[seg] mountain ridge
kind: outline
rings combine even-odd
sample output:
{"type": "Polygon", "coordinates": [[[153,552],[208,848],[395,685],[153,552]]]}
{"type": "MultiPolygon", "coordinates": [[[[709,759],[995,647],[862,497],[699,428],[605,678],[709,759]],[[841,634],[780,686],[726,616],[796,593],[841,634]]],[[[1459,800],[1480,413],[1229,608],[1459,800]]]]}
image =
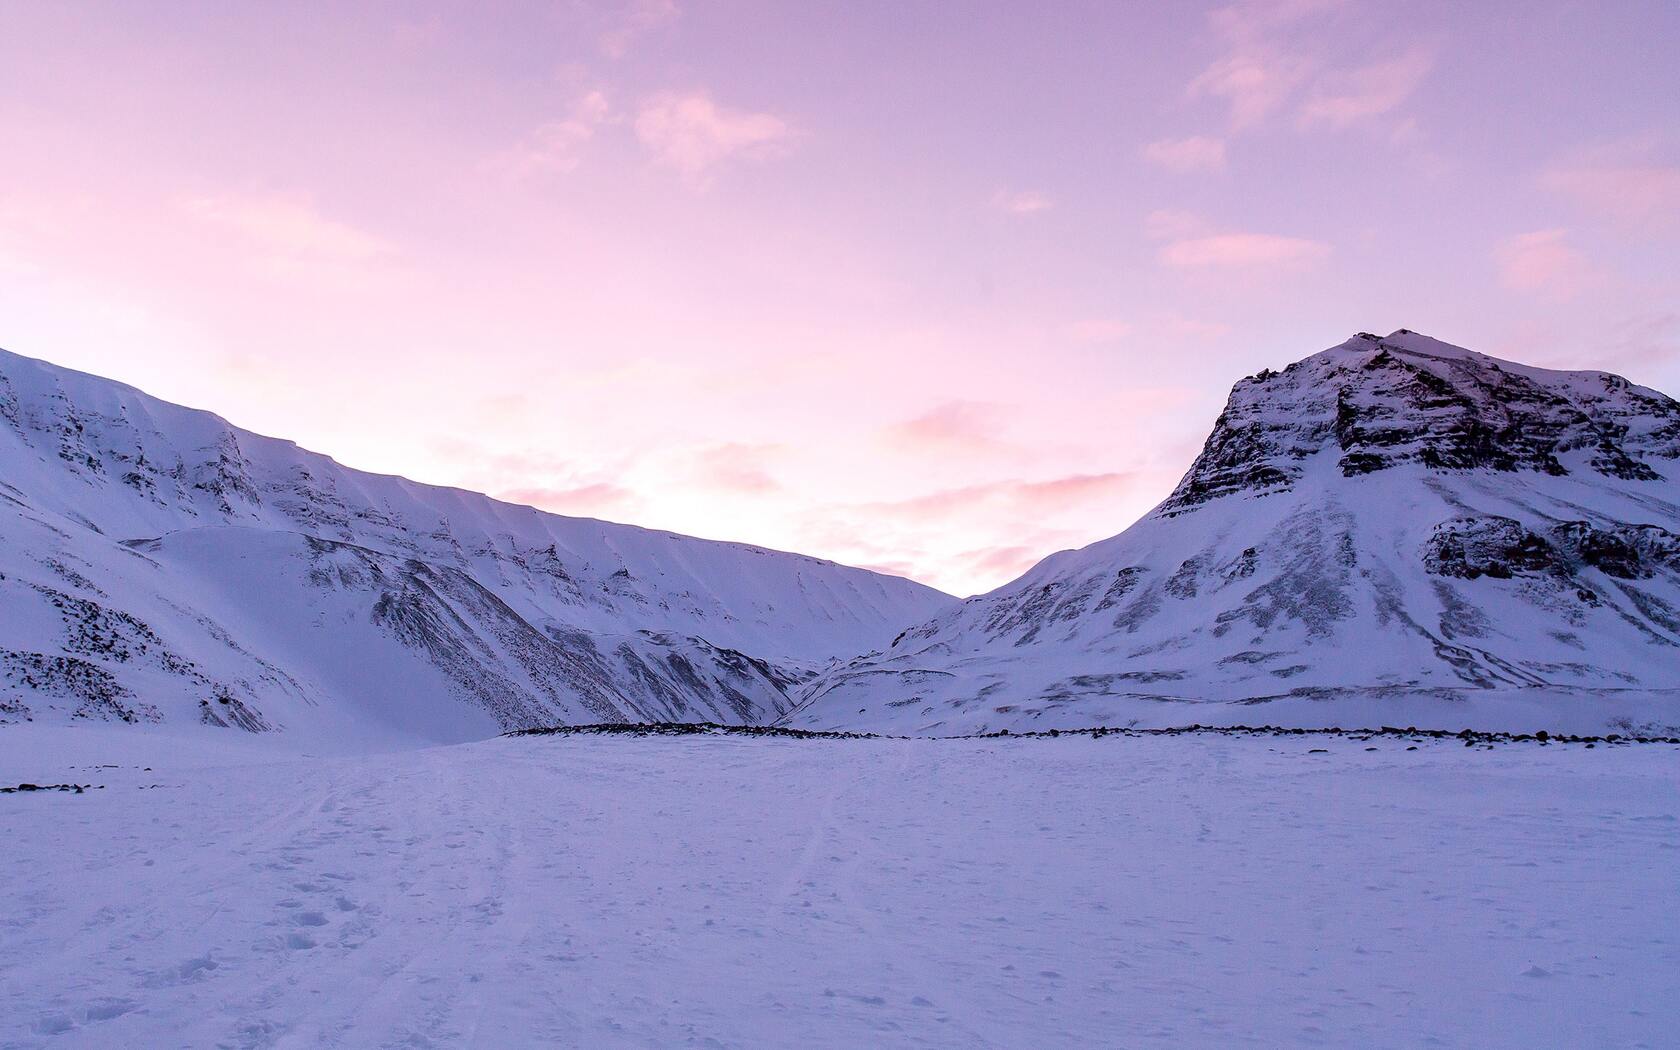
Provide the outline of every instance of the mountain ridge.
{"type": "Polygon", "coordinates": [[[787,690],[828,662],[883,642],[905,622],[954,599],[917,583],[804,555],[589,519],[563,517],[463,490],[359,471],[289,441],[246,432],[210,412],[173,405],[128,386],[0,350],[0,540],[0,579],[11,615],[0,616],[0,721],[45,718],[195,721],[257,729],[318,724],[375,737],[389,731],[452,739],[553,722],[698,717],[733,722],[761,722],[791,705],[787,690]]]}
{"type": "Polygon", "coordinates": [[[1557,372],[1503,361],[1402,329],[1386,338],[1363,333],[1280,370],[1239,380],[1200,454],[1170,495],[1128,530],[1080,549],[1053,554],[1013,582],[909,628],[891,647],[819,676],[784,723],[808,728],[956,732],[1101,724],[1239,724],[1282,719],[1308,724],[1411,724],[1472,719],[1454,728],[1505,728],[1500,719],[1568,717],[1588,728],[1616,719],[1673,724],[1680,638],[1680,560],[1673,556],[1680,527],[1680,404],[1660,393],[1603,372],[1557,372]]]}

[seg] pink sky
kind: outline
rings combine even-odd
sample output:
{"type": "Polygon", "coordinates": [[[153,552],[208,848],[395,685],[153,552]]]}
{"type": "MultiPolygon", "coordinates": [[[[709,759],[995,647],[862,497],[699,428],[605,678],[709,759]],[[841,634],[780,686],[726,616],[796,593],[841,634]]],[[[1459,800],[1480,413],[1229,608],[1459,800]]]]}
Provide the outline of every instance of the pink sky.
{"type": "Polygon", "coordinates": [[[1367,331],[1409,327],[1487,352],[1556,367],[1603,367],[1680,394],[1680,4],[1662,2],[1388,3],[1318,0],[1193,4],[686,3],[681,0],[483,4],[19,3],[0,4],[0,347],[113,377],[370,469],[471,488],[555,510],[779,547],[902,573],[962,594],[998,586],[1047,553],[1117,533],[1167,493],[1195,453],[1235,379],[1367,331]]]}

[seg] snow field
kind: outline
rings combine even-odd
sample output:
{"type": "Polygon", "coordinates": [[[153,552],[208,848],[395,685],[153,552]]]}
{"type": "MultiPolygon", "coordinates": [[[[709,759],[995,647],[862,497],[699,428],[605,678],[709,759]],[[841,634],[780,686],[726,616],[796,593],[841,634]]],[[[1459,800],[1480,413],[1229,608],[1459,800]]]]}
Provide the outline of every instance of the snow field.
{"type": "Polygon", "coordinates": [[[1460,743],[1215,737],[957,741],[574,737],[512,739],[383,754],[318,757],[121,729],[20,727],[0,738],[0,782],[104,784],[102,791],[0,795],[0,1046],[444,1047],[1668,1046],[1680,1020],[1680,749],[1670,745],[1464,748],[1460,743]]]}

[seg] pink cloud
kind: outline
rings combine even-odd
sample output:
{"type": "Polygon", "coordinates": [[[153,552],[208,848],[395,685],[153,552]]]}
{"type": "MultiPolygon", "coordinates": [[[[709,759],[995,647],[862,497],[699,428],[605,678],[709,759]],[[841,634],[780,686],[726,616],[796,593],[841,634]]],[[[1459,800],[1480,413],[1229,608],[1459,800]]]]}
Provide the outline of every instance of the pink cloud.
{"type": "Polygon", "coordinates": [[[1680,222],[1680,166],[1633,163],[1554,168],[1542,175],[1542,184],[1551,190],[1569,195],[1592,210],[1622,222],[1635,223],[1655,222],[1667,226],[1680,222]]]}
{"type": "Polygon", "coordinates": [[[188,215],[204,223],[236,234],[273,256],[302,260],[325,259],[344,261],[365,261],[390,252],[390,246],[384,240],[348,224],[323,216],[307,194],[230,193],[189,199],[181,205],[188,215]]]}
{"type": "Polygon", "coordinates": [[[1006,579],[1016,578],[1034,565],[1052,550],[1049,546],[1033,546],[1010,545],[975,550],[958,555],[957,560],[963,563],[972,571],[991,577],[1006,579]]]}
{"type": "Polygon", "coordinates": [[[1332,247],[1316,240],[1257,233],[1228,233],[1173,240],[1163,246],[1159,257],[1165,265],[1177,268],[1242,268],[1246,267],[1308,265],[1320,262],[1329,256],[1332,247]]]}
{"type": "Polygon", "coordinates": [[[1346,0],[1236,0],[1210,12],[1207,19],[1215,32],[1235,44],[1253,42],[1309,17],[1328,13],[1345,5],[1346,0]]]}
{"type": "Polygon", "coordinates": [[[1262,122],[1283,104],[1308,74],[1300,59],[1278,54],[1248,53],[1229,56],[1214,63],[1190,83],[1189,92],[1192,97],[1208,96],[1221,99],[1229,105],[1231,127],[1240,130],[1250,128],[1262,122]]]}
{"type": "Polygon", "coordinates": [[[1024,216],[1046,211],[1053,207],[1053,203],[1049,197],[1043,193],[1035,190],[1008,191],[1000,189],[993,194],[990,203],[993,208],[1009,214],[1024,216]]]}
{"type": "Polygon", "coordinates": [[[919,580],[926,578],[925,567],[907,560],[878,560],[876,561],[858,561],[853,563],[859,568],[886,575],[919,580]]]}
{"type": "Polygon", "coordinates": [[[1099,319],[1084,320],[1068,324],[1063,331],[1065,336],[1076,342],[1094,344],[1112,343],[1123,339],[1134,331],[1134,326],[1128,322],[1115,319],[1099,319]]]}
{"type": "Polygon", "coordinates": [[[674,0],[630,0],[609,28],[601,35],[599,43],[602,53],[611,58],[618,59],[626,55],[634,43],[642,37],[675,24],[680,18],[681,10],[674,0]]]}
{"type": "Polygon", "coordinates": [[[1189,212],[1158,210],[1146,217],[1145,232],[1151,238],[1164,241],[1159,253],[1160,262],[1168,266],[1184,269],[1274,267],[1310,265],[1321,261],[1331,253],[1331,246],[1320,241],[1262,233],[1221,231],[1201,216],[1189,212]]]}
{"type": "Polygon", "coordinates": [[[641,107],[634,125],[637,136],[658,161],[691,177],[700,177],[717,165],[732,158],[761,159],[780,154],[796,135],[789,123],[772,114],[733,109],[719,105],[705,92],[676,93],[668,91],[649,98],[641,107]]]}
{"type": "MultiPolygon", "coordinates": [[[[1435,64],[1432,49],[1414,46],[1391,58],[1351,68],[1335,68],[1341,50],[1326,30],[1335,23],[1327,17],[1346,6],[1342,0],[1243,0],[1212,11],[1208,23],[1225,47],[1223,53],[1191,81],[1187,90],[1191,98],[1210,98],[1225,102],[1233,130],[1250,130],[1283,113],[1293,110],[1297,127],[1344,129],[1376,120],[1394,112],[1410,99],[1435,64]]],[[[1415,137],[1416,125],[1402,120],[1400,138],[1415,137]]]]}
{"type": "Polygon", "coordinates": [[[1226,146],[1222,139],[1205,136],[1192,136],[1187,138],[1161,140],[1145,145],[1142,150],[1143,157],[1150,162],[1172,171],[1183,173],[1222,170],[1226,164],[1226,146]]]}
{"type": "Polygon", "coordinates": [[[1680,356],[1680,313],[1666,311],[1628,318],[1610,326],[1605,335],[1605,347],[1616,367],[1645,370],[1667,362],[1680,356]]]}
{"type": "Polygon", "coordinates": [[[1550,229],[1526,233],[1509,239],[1495,248],[1495,260],[1499,267],[1502,284],[1517,291],[1544,293],[1561,298],[1571,298],[1596,281],[1595,271],[1582,255],[1566,243],[1566,230],[1550,229]]]}
{"type": "Polygon", "coordinates": [[[1163,319],[1156,326],[1162,334],[1172,338],[1188,340],[1207,340],[1220,338],[1230,333],[1232,329],[1230,325],[1222,322],[1202,320],[1178,315],[1174,315],[1163,319]]]}
{"type": "Polygon", "coordinates": [[[998,406],[988,403],[958,400],[944,403],[914,418],[887,428],[886,434],[893,442],[915,446],[985,446],[995,444],[1000,427],[998,406]]]}
{"type": "Polygon", "coordinates": [[[777,446],[728,443],[699,451],[694,457],[696,479],[704,486],[751,494],[761,494],[779,490],[782,486],[769,472],[764,463],[766,457],[777,446]]]}
{"type": "Polygon", "coordinates": [[[1301,22],[1340,6],[1339,0],[1241,0],[1212,11],[1207,18],[1215,35],[1223,42],[1225,53],[1191,81],[1187,92],[1192,98],[1205,97],[1223,101],[1228,107],[1230,125],[1238,130],[1256,127],[1283,107],[1319,65],[1292,37],[1301,22]]]}
{"type": "Polygon", "coordinates": [[[634,506],[640,501],[637,494],[631,490],[611,482],[597,482],[577,486],[560,488],[538,486],[508,489],[497,494],[497,498],[510,502],[535,507],[557,513],[574,515],[606,513],[634,506]]]}
{"type": "MultiPolygon", "coordinates": [[[[1301,105],[1298,116],[1301,127],[1323,126],[1338,130],[1389,114],[1408,100],[1434,66],[1434,56],[1426,49],[1416,48],[1394,59],[1351,70],[1325,74],[1316,81],[1301,105]]],[[[1416,134],[1416,123],[1403,123],[1402,139],[1416,134]]]]}
{"type": "Polygon", "coordinates": [[[1020,514],[1040,514],[1064,511],[1091,500],[1116,496],[1130,491],[1139,481],[1139,475],[1127,472],[1073,475],[1041,481],[1006,480],[940,490],[909,499],[860,505],[856,509],[870,513],[911,520],[941,519],[957,513],[970,513],[989,506],[1020,514]]]}
{"type": "Polygon", "coordinates": [[[1214,232],[1210,223],[1203,217],[1191,212],[1168,209],[1157,209],[1147,215],[1145,221],[1145,232],[1148,237],[1159,240],[1188,238],[1214,232]]]}
{"type": "Polygon", "coordinates": [[[567,173],[575,170],[581,161],[584,148],[594,137],[599,128],[610,119],[611,110],[605,93],[592,89],[574,102],[565,118],[540,125],[517,146],[492,162],[492,166],[504,170],[517,179],[555,173],[567,173]]]}

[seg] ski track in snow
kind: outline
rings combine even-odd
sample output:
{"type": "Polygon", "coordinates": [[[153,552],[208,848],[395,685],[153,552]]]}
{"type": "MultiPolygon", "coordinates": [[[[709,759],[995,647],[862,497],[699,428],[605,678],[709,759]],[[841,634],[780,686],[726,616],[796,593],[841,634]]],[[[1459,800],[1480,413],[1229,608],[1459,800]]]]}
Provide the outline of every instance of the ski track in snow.
{"type": "Polygon", "coordinates": [[[1195,737],[1137,739],[800,741],[703,738],[522,738],[359,757],[309,757],[205,747],[186,737],[37,728],[0,736],[0,781],[104,783],[103,791],[0,796],[7,848],[0,858],[0,1046],[455,1047],[1672,1046],[1680,1012],[1680,748],[1511,745],[1488,750],[1441,742],[1195,737]]]}

